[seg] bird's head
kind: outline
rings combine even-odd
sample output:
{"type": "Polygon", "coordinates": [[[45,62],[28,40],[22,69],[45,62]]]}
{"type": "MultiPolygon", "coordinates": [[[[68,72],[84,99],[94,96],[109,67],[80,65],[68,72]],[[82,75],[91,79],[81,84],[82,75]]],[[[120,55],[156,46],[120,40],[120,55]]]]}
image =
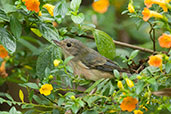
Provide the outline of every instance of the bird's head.
{"type": "Polygon", "coordinates": [[[87,47],[78,40],[69,38],[70,39],[66,39],[61,41],[53,40],[55,44],[56,44],[60,47],[62,48],[64,55],[71,56],[78,56],[86,52],[87,48],[87,47]]]}

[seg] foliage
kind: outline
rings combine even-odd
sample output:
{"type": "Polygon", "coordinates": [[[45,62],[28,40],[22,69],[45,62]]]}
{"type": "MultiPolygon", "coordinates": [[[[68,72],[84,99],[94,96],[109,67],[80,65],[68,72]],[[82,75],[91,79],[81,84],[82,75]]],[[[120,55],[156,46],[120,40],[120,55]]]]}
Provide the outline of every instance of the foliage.
{"type": "MultiPolygon", "coordinates": [[[[12,91],[17,91],[17,97],[21,101],[17,101],[15,97],[6,92],[0,92],[0,104],[8,104],[11,110],[1,111],[0,113],[5,114],[32,114],[36,113],[43,114],[91,114],[97,114],[101,113],[109,114],[146,113],[155,114],[171,112],[171,101],[170,97],[171,83],[171,53],[170,49],[171,39],[171,5],[170,0],[151,0],[151,6],[146,2],[149,0],[141,0],[137,1],[129,0],[129,3],[124,0],[99,0],[87,5],[90,1],[82,0],[0,0],[0,46],[5,48],[0,48],[0,61],[1,65],[0,70],[0,85],[5,86],[11,83],[16,84],[20,88],[12,91]],[[119,73],[118,69],[113,69],[114,79],[101,79],[94,82],[75,75],[73,69],[68,64],[73,56],[63,59],[61,49],[54,44],[53,40],[63,40],[71,37],[80,40],[89,47],[97,49],[99,53],[109,59],[114,60],[123,68],[130,72],[119,73]],[[137,99],[134,107],[130,110],[121,108],[121,103],[125,108],[129,104],[127,98],[137,99]],[[135,45],[129,45],[121,42],[119,43],[114,40],[124,41],[135,45]],[[99,8],[99,4],[103,5],[102,9],[99,8]],[[16,106],[20,107],[19,111],[16,110],[16,106]],[[135,50],[124,48],[126,46],[135,50]],[[7,50],[9,54],[4,54],[7,50]]],[[[8,88],[12,88],[10,85],[8,88]]]]}

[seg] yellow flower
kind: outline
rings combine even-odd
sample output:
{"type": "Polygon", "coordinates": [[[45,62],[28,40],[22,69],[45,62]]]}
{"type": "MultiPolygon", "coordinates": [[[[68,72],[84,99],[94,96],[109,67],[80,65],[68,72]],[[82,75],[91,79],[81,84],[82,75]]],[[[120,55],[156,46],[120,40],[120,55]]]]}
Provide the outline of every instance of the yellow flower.
{"type": "Polygon", "coordinates": [[[40,93],[45,95],[46,96],[50,95],[52,90],[53,90],[53,88],[51,84],[43,84],[45,85],[41,85],[43,86],[39,89],[40,93]]]}
{"type": "Polygon", "coordinates": [[[149,61],[148,62],[150,66],[160,67],[162,64],[162,55],[154,55],[153,57],[153,55],[149,57],[149,61]]]}
{"type": "Polygon", "coordinates": [[[168,10],[168,8],[170,0],[145,0],[144,2],[147,7],[148,8],[152,7],[152,4],[158,4],[164,11],[165,12],[169,11],[168,10]]]}
{"type": "Polygon", "coordinates": [[[25,5],[29,11],[35,11],[36,13],[39,12],[39,7],[40,3],[39,0],[24,0],[25,4],[25,5]]]}
{"type": "Polygon", "coordinates": [[[105,13],[107,10],[109,6],[109,0],[98,0],[94,2],[93,2],[92,6],[94,11],[98,12],[99,13],[105,13]]]}
{"type": "Polygon", "coordinates": [[[142,12],[143,16],[143,20],[146,21],[148,21],[151,17],[162,18],[164,17],[159,13],[154,11],[149,10],[148,8],[144,8],[144,10],[142,12]]]}
{"type": "Polygon", "coordinates": [[[108,111],[110,113],[118,112],[116,111],[118,110],[113,109],[108,111]]]}
{"type": "Polygon", "coordinates": [[[2,58],[2,59],[8,56],[8,52],[1,44],[0,47],[0,58],[2,58]]]}
{"type": "Polygon", "coordinates": [[[171,46],[171,35],[170,35],[163,33],[162,36],[160,36],[158,40],[161,47],[166,48],[170,48],[171,46]]]}
{"type": "Polygon", "coordinates": [[[148,110],[145,106],[141,105],[139,107],[143,109],[145,109],[145,111],[149,111],[148,110]]]}
{"type": "Polygon", "coordinates": [[[138,104],[138,100],[135,98],[129,96],[125,98],[124,98],[120,106],[120,107],[124,112],[126,110],[130,112],[134,110],[136,107],[137,102],[138,104]]]}
{"type": "Polygon", "coordinates": [[[122,81],[118,81],[117,85],[119,89],[124,89],[124,87],[122,83],[122,81]]]}
{"type": "Polygon", "coordinates": [[[42,12],[40,11],[39,10],[38,16],[42,16],[42,12]]]}
{"type": "Polygon", "coordinates": [[[53,61],[54,66],[57,67],[60,63],[60,61],[56,59],[53,61]]]}
{"type": "Polygon", "coordinates": [[[126,78],[126,82],[129,87],[132,88],[134,85],[133,81],[129,80],[131,79],[126,78]]]}
{"type": "Polygon", "coordinates": [[[136,110],[135,109],[134,114],[142,114],[144,113],[140,110],[136,110]]]}
{"type": "Polygon", "coordinates": [[[134,13],[135,11],[133,4],[133,3],[130,2],[128,5],[128,10],[130,13],[134,13]]]}
{"type": "Polygon", "coordinates": [[[46,4],[42,6],[45,8],[46,8],[50,15],[53,16],[53,11],[55,7],[56,6],[54,6],[50,4],[46,4]]]}

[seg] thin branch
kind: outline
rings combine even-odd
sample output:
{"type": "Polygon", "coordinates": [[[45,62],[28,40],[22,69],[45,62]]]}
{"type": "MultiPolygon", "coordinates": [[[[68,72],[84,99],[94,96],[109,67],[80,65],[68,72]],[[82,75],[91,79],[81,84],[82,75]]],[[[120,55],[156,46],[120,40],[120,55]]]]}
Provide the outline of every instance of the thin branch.
{"type": "MultiPolygon", "coordinates": [[[[153,53],[151,54],[155,53],[159,53],[159,52],[148,49],[139,47],[139,46],[132,45],[127,43],[122,42],[113,40],[113,42],[117,45],[126,47],[139,50],[144,52],[153,53]]],[[[81,37],[85,37],[91,39],[95,40],[94,39],[94,37],[92,36],[85,35],[81,35],[81,37]]],[[[77,36],[78,36],[78,35],[77,34],[77,36]]]]}
{"type": "Polygon", "coordinates": [[[49,98],[44,95],[42,96],[44,97],[52,103],[58,105],[57,103],[53,101],[49,98]]]}
{"type": "Polygon", "coordinates": [[[155,36],[155,31],[154,26],[157,24],[152,24],[148,21],[149,24],[151,28],[149,32],[150,36],[151,41],[152,39],[153,45],[153,50],[155,53],[156,49],[156,45],[155,36]]]}

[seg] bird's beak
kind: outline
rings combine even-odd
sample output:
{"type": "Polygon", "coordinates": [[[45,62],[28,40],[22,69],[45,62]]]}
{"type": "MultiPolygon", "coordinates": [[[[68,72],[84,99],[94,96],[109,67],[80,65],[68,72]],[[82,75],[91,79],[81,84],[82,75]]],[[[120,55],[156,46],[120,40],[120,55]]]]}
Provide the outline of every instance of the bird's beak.
{"type": "Polygon", "coordinates": [[[63,45],[62,44],[61,42],[57,40],[53,40],[53,42],[59,46],[63,45]]]}

